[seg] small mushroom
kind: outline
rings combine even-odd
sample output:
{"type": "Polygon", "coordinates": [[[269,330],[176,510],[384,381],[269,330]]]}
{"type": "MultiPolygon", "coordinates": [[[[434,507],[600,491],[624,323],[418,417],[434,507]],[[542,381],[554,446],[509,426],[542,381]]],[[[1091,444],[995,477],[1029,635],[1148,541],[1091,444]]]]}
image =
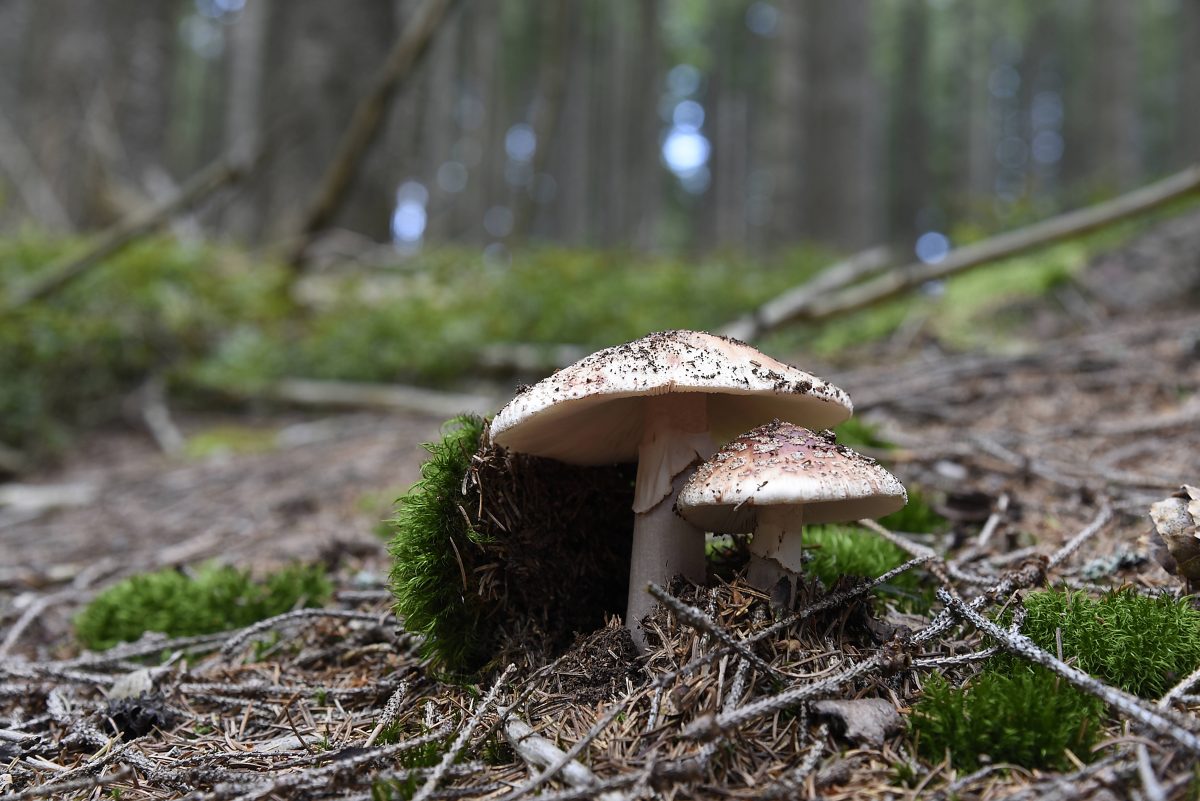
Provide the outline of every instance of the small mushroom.
{"type": "Polygon", "coordinates": [[[871,459],[837,443],[831,432],[818,434],[810,430],[777,420],[734,439],[695,471],[678,496],[678,513],[698,527],[716,533],[753,533],[747,579],[752,585],[768,591],[785,578],[792,594],[794,578],[802,572],[802,527],[804,523],[827,523],[883,516],[902,508],[908,500],[901,482],[871,459]]]}
{"type": "Polygon", "coordinates": [[[626,622],[639,649],[645,645],[639,622],[655,605],[646,588],[649,582],[664,584],[678,573],[699,584],[705,580],[704,536],[673,513],[674,499],[687,468],[713,454],[716,438],[729,437],[771,418],[795,419],[817,426],[833,425],[849,417],[852,405],[844,392],[818,378],[772,358],[739,341],[702,332],[668,330],[594,353],[520,392],[497,414],[490,427],[493,441],[512,450],[571,463],[596,465],[638,460],[634,506],[635,519],[626,622]]]}

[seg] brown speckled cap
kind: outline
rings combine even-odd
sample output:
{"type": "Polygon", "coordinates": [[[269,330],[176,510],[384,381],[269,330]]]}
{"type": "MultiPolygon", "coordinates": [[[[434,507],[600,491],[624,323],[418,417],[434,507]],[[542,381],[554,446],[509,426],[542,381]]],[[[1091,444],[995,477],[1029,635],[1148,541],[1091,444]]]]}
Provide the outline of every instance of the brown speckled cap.
{"type": "Polygon", "coordinates": [[[687,520],[703,530],[724,533],[753,532],[759,508],[775,506],[802,506],[804,523],[825,523],[880,517],[902,508],[908,500],[900,481],[868,457],[836,443],[831,433],[822,434],[777,420],[734,439],[696,470],[679,494],[677,509],[687,520]]]}
{"type": "Polygon", "coordinates": [[[849,417],[853,407],[845,392],[824,380],[770,357],[741,341],[702,332],[675,330],[651,334],[632,342],[598,351],[523,390],[497,414],[490,429],[495,442],[517,451],[586,465],[635,460],[642,437],[643,416],[638,402],[645,396],[668,393],[706,393],[709,425],[718,442],[772,418],[799,420],[814,427],[833,426],[849,417]]]}

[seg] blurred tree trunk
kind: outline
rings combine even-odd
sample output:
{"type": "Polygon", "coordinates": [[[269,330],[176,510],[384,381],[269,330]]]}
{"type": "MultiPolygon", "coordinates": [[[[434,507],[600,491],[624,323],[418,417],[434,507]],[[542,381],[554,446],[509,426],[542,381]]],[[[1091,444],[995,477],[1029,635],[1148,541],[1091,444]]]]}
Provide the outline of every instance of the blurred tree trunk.
{"type": "Polygon", "coordinates": [[[103,4],[92,0],[40,0],[34,3],[24,44],[20,87],[26,142],[51,189],[76,227],[85,227],[105,221],[103,194],[103,168],[87,123],[101,87],[108,54],[103,4]]]}
{"type": "Polygon", "coordinates": [[[0,5],[0,114],[4,115],[10,125],[17,126],[21,124],[21,91],[24,65],[22,61],[23,50],[22,43],[27,35],[34,8],[34,0],[1,0],[0,5]]]}
{"type": "Polygon", "coordinates": [[[877,236],[880,186],[875,182],[876,166],[873,151],[876,97],[870,66],[869,0],[805,0],[804,6],[809,24],[806,31],[809,52],[808,77],[807,137],[804,162],[808,172],[805,194],[807,233],[815,239],[855,251],[872,243],[877,236]]]}
{"type": "Polygon", "coordinates": [[[557,223],[550,234],[566,244],[581,245],[588,243],[591,215],[589,169],[593,136],[590,97],[591,71],[589,27],[581,4],[572,2],[569,24],[572,43],[567,56],[567,88],[560,125],[561,133],[551,145],[556,150],[554,175],[557,183],[558,202],[556,210],[557,223]]]}
{"type": "Polygon", "coordinates": [[[710,161],[711,185],[706,197],[710,221],[705,227],[703,244],[721,247],[744,246],[747,237],[745,211],[747,169],[748,107],[744,76],[746,70],[744,42],[748,34],[744,23],[745,7],[738,2],[714,14],[710,50],[714,54],[715,64],[709,80],[708,133],[712,146],[710,161]]]}
{"type": "MultiPolygon", "coordinates": [[[[957,0],[948,10],[949,29],[953,32],[953,46],[949,49],[946,63],[932,69],[931,74],[947,104],[928,114],[931,124],[929,153],[938,177],[933,181],[935,198],[958,220],[967,219],[985,202],[990,200],[994,186],[994,142],[988,81],[991,64],[990,46],[992,18],[989,6],[969,0],[957,0]]],[[[935,26],[933,36],[941,32],[935,26]]]]}
{"type": "Polygon", "coordinates": [[[429,193],[428,216],[426,235],[430,241],[444,242],[455,234],[453,206],[458,198],[440,187],[437,179],[439,168],[451,159],[458,130],[455,105],[458,99],[458,80],[460,76],[463,17],[465,12],[461,9],[447,17],[441,30],[430,46],[423,71],[424,98],[421,107],[420,114],[423,126],[420,176],[429,193]]]}
{"type": "Polygon", "coordinates": [[[1180,0],[1178,34],[1180,61],[1177,108],[1179,113],[1178,128],[1178,163],[1182,165],[1200,161],[1200,0],[1180,0]]]}
{"type": "Polygon", "coordinates": [[[891,166],[888,219],[890,235],[896,240],[913,242],[921,227],[921,216],[930,201],[929,120],[927,110],[929,101],[928,64],[928,5],[926,0],[903,0],[901,4],[898,33],[897,62],[890,71],[895,80],[891,88],[890,162],[891,166]]]}
{"type": "Polygon", "coordinates": [[[804,117],[805,97],[805,21],[799,0],[786,0],[779,4],[774,45],[770,110],[766,120],[770,128],[767,155],[767,164],[772,185],[771,198],[770,241],[777,245],[795,243],[801,233],[803,221],[802,165],[805,141],[804,117]]]}
{"type": "Polygon", "coordinates": [[[503,150],[502,97],[503,82],[495,79],[500,71],[501,8],[499,3],[465,4],[462,13],[465,29],[464,38],[469,44],[464,53],[463,112],[460,116],[461,135],[454,149],[453,158],[467,169],[467,185],[456,203],[455,230],[469,242],[484,241],[483,218],[488,208],[505,195],[487,166],[503,150]]]}
{"type": "MultiPolygon", "coordinates": [[[[290,127],[292,141],[285,147],[272,149],[265,164],[262,200],[264,234],[277,236],[297,228],[324,166],[330,162],[347,121],[385,58],[397,32],[394,3],[389,0],[359,0],[350,12],[345,4],[313,0],[271,0],[268,10],[260,128],[264,130],[286,114],[294,121],[290,127]]],[[[368,159],[349,198],[334,224],[381,240],[388,237],[395,178],[377,149],[368,159]]]]}
{"type": "MultiPolygon", "coordinates": [[[[536,146],[531,166],[531,186],[517,188],[513,193],[514,231],[513,242],[524,242],[541,215],[539,207],[549,200],[552,191],[557,192],[553,177],[548,172],[552,155],[558,148],[560,124],[567,85],[567,55],[574,45],[573,35],[578,29],[571,21],[573,13],[571,0],[551,0],[542,4],[539,25],[537,70],[534,95],[530,104],[529,123],[534,134],[536,146]]],[[[496,144],[496,153],[504,153],[503,135],[496,144]]]]}
{"type": "Polygon", "coordinates": [[[8,0],[0,3],[0,148],[5,149],[0,155],[0,222],[19,219],[18,214],[24,210],[44,225],[66,224],[65,215],[51,211],[42,220],[43,210],[39,197],[44,197],[48,188],[40,185],[41,181],[36,171],[29,171],[31,156],[23,125],[25,116],[22,97],[23,41],[27,35],[33,8],[32,0],[8,0]],[[17,182],[37,183],[37,186],[15,186],[17,182]],[[11,173],[8,165],[25,168],[11,173]]]}
{"type": "Polygon", "coordinates": [[[1029,187],[1034,198],[1052,202],[1057,198],[1060,180],[1061,160],[1049,160],[1045,151],[1046,144],[1039,145],[1039,137],[1062,133],[1062,124],[1051,120],[1046,112],[1049,97],[1061,96],[1061,59],[1060,44],[1063,40],[1064,21],[1060,10],[1050,5],[1039,7],[1034,13],[1021,64],[1021,109],[1025,123],[1020,135],[1027,146],[1026,171],[1029,187]]]}
{"type": "Polygon", "coordinates": [[[1091,73],[1090,98],[1093,114],[1089,128],[1091,133],[1088,162],[1091,179],[1094,185],[1107,190],[1122,190],[1137,184],[1140,178],[1140,162],[1138,120],[1139,109],[1137,89],[1138,33],[1137,29],[1139,4],[1121,0],[1096,0],[1091,9],[1091,73]]]}
{"type": "Polygon", "coordinates": [[[610,116],[614,113],[614,93],[621,90],[612,88],[616,82],[614,72],[616,65],[612,43],[614,36],[613,4],[592,2],[587,5],[587,26],[589,30],[586,47],[591,69],[588,93],[588,114],[592,128],[599,135],[595,137],[587,160],[586,181],[588,188],[590,214],[588,221],[587,241],[594,246],[607,247],[615,244],[613,237],[613,210],[610,205],[609,191],[614,167],[614,155],[609,126],[613,121],[610,116]]]}
{"type": "MultiPolygon", "coordinates": [[[[250,0],[230,28],[227,41],[228,93],[225,117],[224,143],[226,148],[243,147],[250,151],[258,145],[263,132],[261,128],[260,107],[263,102],[265,55],[269,0],[250,0]]],[[[223,210],[222,225],[227,234],[239,239],[251,239],[260,230],[262,209],[254,200],[251,193],[239,193],[223,210]]]]}
{"type": "Polygon", "coordinates": [[[658,108],[662,82],[662,69],[660,52],[661,0],[639,0],[635,22],[637,37],[633,49],[630,80],[629,112],[624,133],[626,138],[628,158],[627,169],[629,177],[626,196],[621,200],[627,211],[627,236],[635,248],[646,250],[656,246],[658,224],[661,212],[664,172],[659,164],[659,135],[661,127],[658,108]]]}
{"type": "Polygon", "coordinates": [[[167,174],[167,134],[172,111],[172,77],[175,60],[180,5],[174,0],[161,0],[148,4],[134,0],[110,1],[106,6],[107,38],[112,45],[106,85],[120,140],[122,160],[137,184],[155,196],[169,190],[167,174]]]}

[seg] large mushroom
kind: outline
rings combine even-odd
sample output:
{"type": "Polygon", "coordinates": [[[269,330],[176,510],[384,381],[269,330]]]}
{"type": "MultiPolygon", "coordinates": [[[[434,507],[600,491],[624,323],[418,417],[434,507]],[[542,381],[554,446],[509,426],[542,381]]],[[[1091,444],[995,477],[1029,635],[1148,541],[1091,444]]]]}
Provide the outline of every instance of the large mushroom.
{"type": "Polygon", "coordinates": [[[901,509],[907,502],[906,490],[894,476],[874,461],[838,443],[831,433],[819,433],[776,419],[733,440],[695,471],[680,492],[676,505],[680,515],[701,529],[717,533],[753,533],[747,579],[752,585],[768,591],[784,577],[791,583],[802,571],[802,526],[806,523],[828,523],[879,517],[901,509]]]}
{"type": "Polygon", "coordinates": [[[648,582],[664,583],[678,573],[700,584],[705,578],[703,535],[672,512],[684,470],[714,453],[715,443],[772,418],[796,420],[817,427],[832,426],[848,418],[852,408],[847,394],[827,382],[768,356],[742,342],[706,333],[679,330],[655,333],[629,343],[601,350],[520,391],[496,416],[490,429],[494,442],[513,450],[575,464],[594,465],[638,460],[633,510],[635,517],[626,623],[640,649],[645,644],[640,622],[655,604],[646,590],[648,582]]]}

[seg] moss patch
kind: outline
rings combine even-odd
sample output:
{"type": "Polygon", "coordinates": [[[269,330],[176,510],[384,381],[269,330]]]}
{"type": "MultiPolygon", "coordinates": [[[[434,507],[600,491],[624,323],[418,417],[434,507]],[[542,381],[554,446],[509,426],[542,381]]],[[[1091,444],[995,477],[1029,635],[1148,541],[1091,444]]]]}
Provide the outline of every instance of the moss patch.
{"type": "Polygon", "coordinates": [[[1083,762],[1092,759],[1091,748],[1099,739],[1104,710],[1102,702],[1069,686],[1044,669],[1024,667],[1011,671],[988,669],[969,681],[965,688],[956,688],[939,675],[931,675],[925,682],[923,695],[914,708],[909,723],[921,756],[934,763],[949,754],[953,765],[961,771],[974,771],[987,761],[1011,763],[1029,768],[1068,769],[1073,765],[1065,753],[1068,749],[1083,762]]]}
{"type": "Polygon", "coordinates": [[[192,577],[173,569],[134,576],[119,583],[97,596],[75,619],[76,634],[85,647],[101,651],[124,641],[134,641],[148,631],[161,632],[172,637],[199,635],[242,627],[300,606],[321,606],[329,597],[333,588],[323,569],[318,566],[292,566],[254,580],[247,571],[210,565],[202,568],[192,577]]]}
{"type": "MultiPolygon", "coordinates": [[[[910,557],[898,547],[868,530],[852,526],[832,525],[806,527],[803,536],[807,554],[806,571],[820,579],[828,588],[843,576],[874,578],[906,562],[910,557]]],[[[900,607],[910,610],[928,609],[933,594],[926,588],[922,588],[919,573],[909,570],[874,591],[877,597],[894,599],[900,607]]]]}
{"type": "Polygon", "coordinates": [[[1056,649],[1056,631],[1061,630],[1063,655],[1080,669],[1108,683],[1145,698],[1159,697],[1200,665],[1200,612],[1193,608],[1189,599],[1175,600],[1166,596],[1150,597],[1117,590],[1092,599],[1083,592],[1061,592],[1047,591],[1030,593],[1023,602],[1029,613],[1021,630],[1041,647],[1053,653],[1056,649]]]}
{"type": "Polygon", "coordinates": [[[442,669],[465,674],[508,651],[513,659],[535,660],[569,646],[576,631],[591,631],[603,626],[605,613],[620,613],[624,608],[632,533],[633,467],[583,468],[508,452],[486,444],[482,419],[462,416],[448,423],[442,441],[426,446],[431,456],[422,468],[422,478],[401,501],[393,525],[391,586],[396,597],[396,609],[408,630],[425,635],[425,651],[442,669]]]}

